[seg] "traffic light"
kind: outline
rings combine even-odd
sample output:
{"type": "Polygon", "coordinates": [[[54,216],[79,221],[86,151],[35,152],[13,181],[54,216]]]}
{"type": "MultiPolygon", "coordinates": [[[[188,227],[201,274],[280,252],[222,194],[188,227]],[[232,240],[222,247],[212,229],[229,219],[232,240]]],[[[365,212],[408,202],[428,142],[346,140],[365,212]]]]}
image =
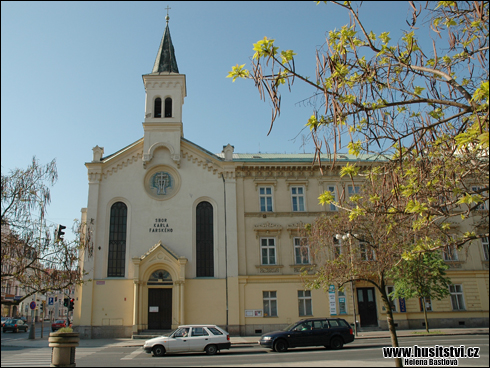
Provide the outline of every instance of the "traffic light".
{"type": "Polygon", "coordinates": [[[40,306],[40,311],[42,312],[43,311],[43,307],[44,303],[41,303],[40,306]]]}
{"type": "Polygon", "coordinates": [[[74,308],[74,299],[72,299],[74,298],[70,299],[69,309],[71,312],[74,308]]]}
{"type": "Polygon", "coordinates": [[[64,307],[69,307],[69,299],[68,298],[64,298],[64,305],[63,303],[64,307]]]}
{"type": "Polygon", "coordinates": [[[55,241],[59,241],[63,240],[63,235],[64,237],[65,233],[63,230],[67,227],[59,224],[56,229],[55,232],[55,241]]]}

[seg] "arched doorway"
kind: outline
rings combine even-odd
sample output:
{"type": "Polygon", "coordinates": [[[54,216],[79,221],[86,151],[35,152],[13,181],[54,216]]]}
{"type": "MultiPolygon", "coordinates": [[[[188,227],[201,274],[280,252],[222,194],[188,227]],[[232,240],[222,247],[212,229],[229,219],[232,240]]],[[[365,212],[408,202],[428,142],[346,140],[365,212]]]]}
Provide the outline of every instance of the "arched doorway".
{"type": "Polygon", "coordinates": [[[171,275],[167,271],[160,269],[153,272],[150,276],[147,282],[148,290],[148,329],[159,330],[172,329],[172,293],[173,281],[171,275]]]}

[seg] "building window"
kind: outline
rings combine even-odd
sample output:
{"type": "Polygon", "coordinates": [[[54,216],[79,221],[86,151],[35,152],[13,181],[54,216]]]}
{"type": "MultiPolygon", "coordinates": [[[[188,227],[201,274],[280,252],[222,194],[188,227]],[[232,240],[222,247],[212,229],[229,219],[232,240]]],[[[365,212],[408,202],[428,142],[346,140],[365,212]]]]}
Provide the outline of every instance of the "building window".
{"type": "Polygon", "coordinates": [[[446,261],[458,261],[458,255],[457,250],[455,245],[447,245],[443,250],[443,260],[446,261]]]}
{"type": "MultiPolygon", "coordinates": [[[[336,187],[334,186],[328,186],[327,189],[333,195],[334,201],[337,201],[336,187]]],[[[329,208],[330,211],[337,211],[337,207],[332,203],[330,203],[329,208]]]]}
{"type": "Polygon", "coordinates": [[[116,202],[111,206],[110,221],[109,242],[108,265],[108,270],[107,277],[124,277],[125,275],[126,236],[127,226],[127,206],[122,202],[116,202]]]}
{"type": "Polygon", "coordinates": [[[161,98],[156,98],[154,104],[154,117],[157,118],[161,118],[162,108],[162,102],[161,98]]]}
{"type": "Polygon", "coordinates": [[[264,317],[277,317],[277,292],[275,291],[263,291],[263,313],[264,317]]]}
{"type": "Polygon", "coordinates": [[[309,290],[299,290],[298,293],[299,315],[300,316],[311,316],[312,314],[312,306],[311,291],[309,290]]]}
{"type": "MultiPolygon", "coordinates": [[[[360,192],[360,186],[356,186],[348,185],[348,199],[350,202],[350,198],[355,195],[358,195],[360,192]]],[[[348,204],[351,205],[353,205],[353,203],[348,204]]]]}
{"type": "Polygon", "coordinates": [[[262,265],[276,265],[276,255],[275,238],[261,238],[261,253],[262,265]]]}
{"type": "Polygon", "coordinates": [[[213,206],[208,202],[202,202],[197,205],[196,212],[196,277],[214,277],[214,245],[213,222],[213,206]]]}
{"type": "Polygon", "coordinates": [[[449,288],[452,307],[453,311],[456,311],[465,310],[465,307],[463,294],[462,285],[458,285],[454,284],[456,285],[450,285],[449,288]]]}
{"type": "MultiPolygon", "coordinates": [[[[391,308],[392,312],[398,312],[398,310],[396,300],[393,300],[391,296],[390,295],[394,290],[394,286],[386,286],[386,291],[391,308]]],[[[383,305],[383,310],[385,310],[385,308],[383,305]]]]}
{"type": "Polygon", "coordinates": [[[430,311],[434,310],[432,308],[431,298],[430,297],[427,297],[423,298],[419,298],[419,303],[420,311],[422,312],[424,311],[423,306],[424,298],[425,300],[425,307],[426,311],[430,311]]]}
{"type": "Polygon", "coordinates": [[[165,100],[165,117],[172,117],[172,99],[168,97],[165,100]]]}
{"type": "Polygon", "coordinates": [[[305,206],[304,187],[291,187],[292,203],[292,210],[295,212],[301,212],[305,211],[305,206]]]}
{"type": "Polygon", "coordinates": [[[488,237],[483,237],[485,238],[481,238],[481,240],[483,251],[484,260],[487,261],[489,261],[489,241],[488,237]]]}
{"type": "Polygon", "coordinates": [[[371,261],[375,260],[375,256],[374,249],[371,248],[367,242],[360,242],[359,245],[360,255],[360,259],[363,261],[371,261]]]}
{"type": "Polygon", "coordinates": [[[259,189],[260,207],[260,211],[263,212],[272,212],[273,210],[272,203],[272,187],[260,187],[259,189]]]}
{"type": "Polygon", "coordinates": [[[333,249],[334,257],[335,259],[339,257],[342,253],[342,246],[341,239],[337,239],[337,237],[334,237],[333,240],[333,245],[334,245],[333,249]]]}
{"type": "Polygon", "coordinates": [[[310,262],[309,246],[306,243],[306,238],[294,238],[294,246],[295,260],[295,264],[309,264],[310,262]]]}

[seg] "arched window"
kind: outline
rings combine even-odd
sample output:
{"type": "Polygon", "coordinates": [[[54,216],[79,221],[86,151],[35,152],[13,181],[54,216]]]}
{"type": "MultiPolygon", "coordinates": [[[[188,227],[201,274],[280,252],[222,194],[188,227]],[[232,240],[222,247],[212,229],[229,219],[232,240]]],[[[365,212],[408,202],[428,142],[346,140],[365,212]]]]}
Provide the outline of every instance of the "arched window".
{"type": "Polygon", "coordinates": [[[127,222],[127,206],[122,202],[115,202],[111,208],[110,219],[109,242],[108,265],[107,277],[124,277],[125,275],[126,236],[127,222]]]}
{"type": "Polygon", "coordinates": [[[165,117],[172,117],[172,99],[168,97],[165,100],[165,117]]]}
{"type": "Polygon", "coordinates": [[[161,118],[162,110],[162,102],[161,98],[157,98],[155,99],[154,108],[154,117],[157,118],[161,118]]]}
{"type": "Polygon", "coordinates": [[[214,277],[214,251],[213,253],[214,246],[213,223],[213,206],[208,202],[200,202],[196,209],[196,277],[214,277]]]}

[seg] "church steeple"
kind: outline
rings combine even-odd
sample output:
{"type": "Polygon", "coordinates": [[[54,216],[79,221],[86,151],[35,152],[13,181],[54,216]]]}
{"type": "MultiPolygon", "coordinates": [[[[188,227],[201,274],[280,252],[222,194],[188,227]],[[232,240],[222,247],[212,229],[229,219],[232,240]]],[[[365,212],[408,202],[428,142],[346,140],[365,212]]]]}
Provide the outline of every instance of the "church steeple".
{"type": "Polygon", "coordinates": [[[146,93],[144,129],[144,145],[143,164],[145,168],[152,162],[154,151],[162,147],[169,150],[172,160],[178,167],[180,163],[180,145],[183,134],[182,109],[186,95],[186,80],[184,74],[180,74],[178,69],[168,24],[169,18],[167,12],[166,21],[166,26],[152,72],[142,76],[146,93]]]}
{"type": "Polygon", "coordinates": [[[175,53],[171,38],[168,24],[169,18],[167,13],[166,20],[166,26],[157,55],[153,69],[151,73],[159,73],[163,72],[172,73],[179,73],[177,64],[175,56],[175,53]]]}

